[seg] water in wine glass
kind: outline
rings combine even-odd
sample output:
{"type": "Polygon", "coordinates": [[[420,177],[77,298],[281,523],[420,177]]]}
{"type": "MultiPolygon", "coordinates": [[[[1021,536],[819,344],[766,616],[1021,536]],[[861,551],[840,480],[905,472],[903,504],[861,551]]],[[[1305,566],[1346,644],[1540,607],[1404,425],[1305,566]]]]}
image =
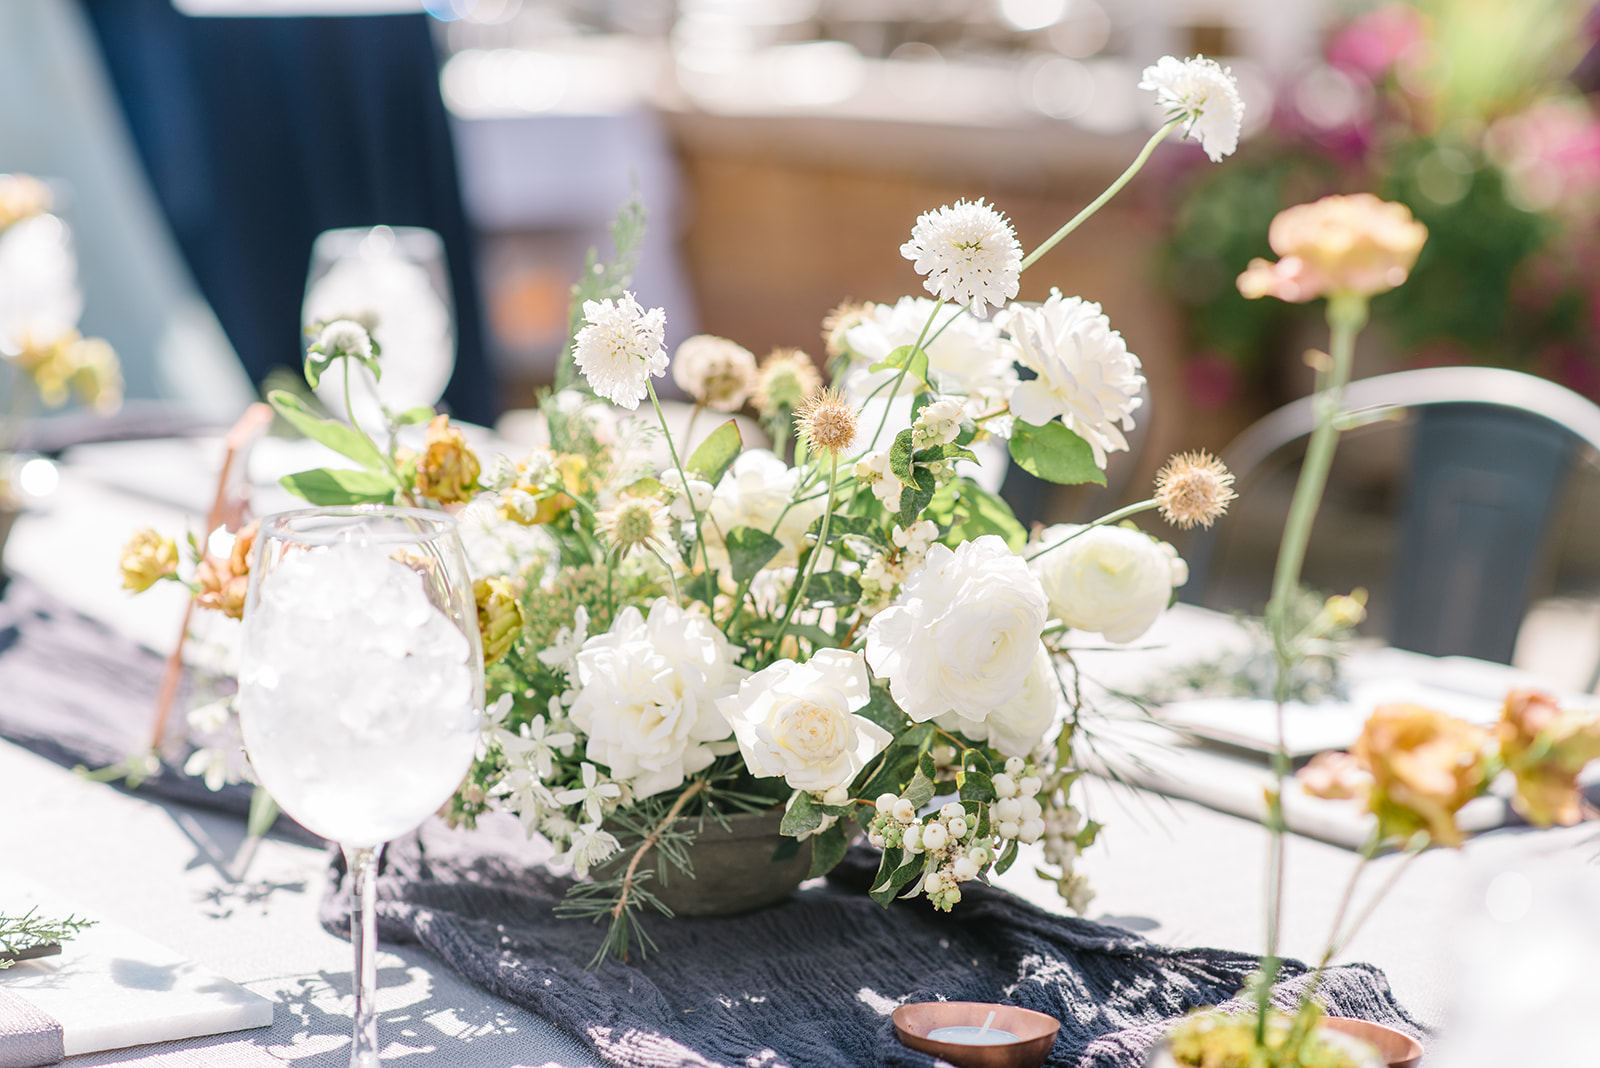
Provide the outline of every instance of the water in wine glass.
{"type": "Polygon", "coordinates": [[[459,785],[472,759],[480,715],[475,677],[478,654],[456,622],[436,601],[442,594],[429,580],[440,560],[395,550],[393,545],[347,542],[309,548],[292,547],[260,582],[247,622],[248,639],[241,665],[241,719],[246,747],[258,777],[282,808],[312,831],[347,846],[376,846],[416,827],[442,804],[459,785]]]}

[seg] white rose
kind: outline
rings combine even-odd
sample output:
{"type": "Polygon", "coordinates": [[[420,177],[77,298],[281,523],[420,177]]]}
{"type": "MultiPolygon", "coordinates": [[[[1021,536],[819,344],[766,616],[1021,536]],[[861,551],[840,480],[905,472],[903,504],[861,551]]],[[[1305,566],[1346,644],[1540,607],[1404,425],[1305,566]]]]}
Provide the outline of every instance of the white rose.
{"type": "Polygon", "coordinates": [[[862,655],[843,650],[823,649],[802,664],[782,659],[742,681],[737,694],[720,700],[717,707],[732,726],[747,767],[756,778],[782,776],[792,788],[817,792],[847,785],[892,739],[890,733],[856,713],[870,701],[869,680],[862,655]]]}
{"type": "Polygon", "coordinates": [[[609,769],[610,778],[629,785],[635,797],[643,798],[681,785],[687,776],[707,767],[715,758],[709,743],[727,738],[732,729],[717,709],[716,701],[733,693],[746,672],[735,663],[739,651],[707,618],[684,611],[663,597],[650,606],[648,620],[632,605],[622,610],[608,632],[588,638],[574,660],[580,691],[568,714],[571,721],[587,735],[586,758],[609,769]]]}
{"type": "MultiPolygon", "coordinates": [[[[1048,648],[1040,641],[1034,663],[1022,688],[1015,697],[992,710],[984,721],[978,722],[953,714],[938,717],[935,723],[947,730],[961,733],[976,742],[986,742],[1005,756],[1028,755],[1037,747],[1055,721],[1060,707],[1060,694],[1058,682],[1048,648]]],[[[1006,797],[1025,791],[1009,776],[1002,772],[994,779],[998,796],[1006,797]],[[1006,793],[1000,793],[1003,782],[1006,793]]]]}
{"type": "MultiPolygon", "coordinates": [[[[1046,553],[1031,564],[1049,598],[1051,614],[1075,629],[1101,633],[1110,642],[1130,642],[1142,636],[1169,605],[1180,560],[1159,542],[1138,531],[1122,527],[1104,526],[1090,528],[1060,547],[1046,553]]],[[[1040,543],[1048,547],[1081,527],[1061,525],[1044,530],[1040,543]]]]}
{"type": "Polygon", "coordinates": [[[895,605],[876,615],[867,628],[865,653],[876,675],[888,679],[894,700],[914,721],[923,722],[953,711],[967,720],[982,721],[1021,692],[1033,667],[1047,615],[1045,594],[1025,563],[996,535],[984,535],[952,550],[942,544],[930,547],[924,565],[907,578],[895,605]]]}

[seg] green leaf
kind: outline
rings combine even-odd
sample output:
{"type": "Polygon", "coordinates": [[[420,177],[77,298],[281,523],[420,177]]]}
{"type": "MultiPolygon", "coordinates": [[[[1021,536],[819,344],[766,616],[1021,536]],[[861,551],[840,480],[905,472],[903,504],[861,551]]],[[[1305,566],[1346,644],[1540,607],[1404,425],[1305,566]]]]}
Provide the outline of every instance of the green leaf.
{"type": "Polygon", "coordinates": [[[1054,419],[1041,427],[1019,420],[1015,423],[1010,444],[1010,455],[1022,469],[1038,478],[1058,484],[1071,485],[1086,483],[1106,485],[1105,473],[1094,463],[1093,451],[1086,441],[1054,419]]]}
{"type": "Polygon", "coordinates": [[[906,716],[885,688],[875,686],[870,689],[869,703],[856,713],[895,736],[906,728],[908,721],[906,716]]]}
{"type": "Polygon", "coordinates": [[[1004,874],[1014,863],[1019,853],[1019,848],[1017,840],[1013,839],[1008,841],[1004,849],[997,860],[994,870],[998,874],[1004,874]]]}
{"type": "Polygon", "coordinates": [[[304,377],[313,390],[319,387],[321,374],[330,364],[329,358],[320,352],[307,352],[303,368],[304,377]]]}
{"type": "Polygon", "coordinates": [[[737,526],[728,531],[726,541],[731,563],[731,573],[734,581],[741,584],[748,581],[782,550],[783,544],[780,540],[765,532],[749,526],[737,526]]]}
{"type": "Polygon", "coordinates": [[[394,500],[396,484],[390,476],[369,471],[319,468],[288,475],[280,478],[280,484],[290,492],[317,506],[345,505],[360,503],[386,503],[394,500]]]}
{"type": "Polygon", "coordinates": [[[936,735],[936,726],[930,722],[924,722],[913,726],[896,739],[896,744],[911,748],[920,756],[930,748],[936,735]]]}
{"type": "Polygon", "coordinates": [[[920,489],[928,488],[917,480],[913,462],[912,431],[908,428],[898,433],[890,449],[890,466],[892,474],[909,488],[920,489]]]}
{"type": "MultiPolygon", "coordinates": [[[[907,859],[891,868],[874,886],[869,895],[881,905],[887,907],[900,895],[901,890],[915,878],[924,864],[923,856],[909,854],[902,851],[900,856],[907,859]]],[[[885,866],[887,868],[894,851],[885,850],[885,866]]]]}
{"type": "Polygon", "coordinates": [[[988,775],[992,775],[993,771],[992,765],[985,753],[981,750],[975,749],[967,749],[960,755],[962,773],[975,771],[988,775]]]}
{"type": "Polygon", "coordinates": [[[661,484],[658,479],[651,477],[645,477],[637,480],[626,487],[621,491],[624,496],[640,497],[645,496],[653,496],[659,493],[661,489],[661,484]]]}
{"type": "Polygon", "coordinates": [[[700,572],[686,584],[685,590],[692,599],[701,601],[709,606],[714,606],[714,602],[719,590],[716,570],[700,572]]]}
{"type": "Polygon", "coordinates": [[[989,774],[977,771],[964,771],[960,777],[959,797],[964,801],[993,802],[998,797],[989,774]]]}
{"type": "Polygon", "coordinates": [[[811,839],[813,846],[812,864],[807,878],[815,878],[825,875],[835,867],[847,852],[849,844],[849,835],[846,830],[846,822],[842,820],[811,839]]]}
{"type": "Polygon", "coordinates": [[[782,863],[798,856],[801,846],[800,840],[792,837],[781,837],[770,858],[770,863],[782,863]]]}
{"type": "Polygon", "coordinates": [[[923,350],[910,345],[895,348],[884,360],[870,366],[869,371],[896,370],[907,367],[906,376],[915,380],[920,387],[927,387],[928,365],[928,354],[923,350]]]}
{"type": "Polygon", "coordinates": [[[902,795],[905,799],[909,800],[914,807],[918,809],[927,804],[935,796],[936,788],[932,778],[923,773],[923,769],[920,766],[902,795]]]}
{"type": "MultiPolygon", "coordinates": [[[[785,636],[803,639],[819,647],[837,647],[837,641],[833,635],[814,624],[791,624],[785,630],[785,636]]],[[[743,632],[757,637],[772,638],[776,636],[779,624],[777,620],[756,620],[743,627],[743,632]]]]}
{"type": "Polygon", "coordinates": [[[990,534],[1001,536],[1013,551],[1020,551],[1026,543],[1026,532],[1003,499],[988,492],[971,479],[962,476],[941,487],[928,506],[928,516],[946,530],[945,542],[952,545],[990,534]]]}
{"type": "Polygon", "coordinates": [[[411,425],[429,422],[438,414],[434,408],[427,406],[418,406],[406,410],[393,417],[396,425],[411,425]]]}
{"type": "Polygon", "coordinates": [[[861,590],[859,581],[855,576],[836,571],[813,573],[806,587],[805,600],[808,605],[823,607],[829,606],[840,607],[856,604],[860,600],[861,590]]]}
{"type": "Polygon", "coordinates": [[[1086,849],[1094,843],[1104,825],[1092,820],[1087,820],[1084,827],[1075,838],[1075,843],[1079,850],[1086,849]]]}
{"type": "Polygon", "coordinates": [[[742,439],[736,421],[729,420],[710,435],[693,451],[685,465],[687,472],[715,486],[738,457],[742,448],[742,439]]]}
{"type": "Polygon", "coordinates": [[[822,826],[826,815],[813,801],[809,793],[802,791],[796,793],[781,822],[780,833],[787,836],[796,837],[816,830],[822,826]]]}
{"type": "Polygon", "coordinates": [[[979,458],[971,450],[953,442],[932,446],[918,450],[913,454],[912,459],[916,464],[925,464],[945,460],[962,459],[977,462],[979,458]]]}
{"type": "Polygon", "coordinates": [[[300,398],[284,390],[274,390],[268,396],[269,403],[292,425],[304,435],[359,463],[370,471],[383,472],[387,470],[383,457],[372,441],[361,431],[347,424],[334,420],[320,418],[306,408],[300,398]]]}
{"type": "MultiPolygon", "coordinates": [[[[843,537],[851,536],[868,538],[881,544],[883,540],[878,522],[874,517],[835,513],[829,522],[828,541],[830,545],[843,537]]],[[[821,535],[821,528],[824,516],[818,516],[809,526],[806,535],[807,541],[815,543],[821,535]]]]}
{"type": "Polygon", "coordinates": [[[933,499],[935,492],[934,488],[920,489],[907,485],[901,495],[901,507],[896,516],[896,522],[904,529],[909,530],[933,499]]]}

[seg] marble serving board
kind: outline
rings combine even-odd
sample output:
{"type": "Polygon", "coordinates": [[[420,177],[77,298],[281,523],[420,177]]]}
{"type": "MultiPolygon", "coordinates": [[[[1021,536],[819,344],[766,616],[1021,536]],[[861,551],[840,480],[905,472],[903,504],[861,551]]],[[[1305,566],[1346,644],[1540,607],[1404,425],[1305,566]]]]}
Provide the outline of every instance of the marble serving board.
{"type": "Polygon", "coordinates": [[[9,915],[36,905],[44,915],[60,918],[70,914],[100,921],[63,944],[61,954],[19,962],[0,972],[0,988],[27,1001],[61,1023],[66,1056],[271,1025],[274,1003],[137,933],[77,908],[46,890],[9,875],[0,875],[0,910],[9,915]]]}

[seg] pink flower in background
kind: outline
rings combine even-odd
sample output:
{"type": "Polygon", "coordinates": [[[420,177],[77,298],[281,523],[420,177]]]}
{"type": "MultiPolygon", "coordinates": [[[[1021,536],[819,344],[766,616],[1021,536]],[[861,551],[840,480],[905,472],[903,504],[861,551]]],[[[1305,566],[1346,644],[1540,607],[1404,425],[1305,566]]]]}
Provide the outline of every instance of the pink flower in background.
{"type": "Polygon", "coordinates": [[[1238,392],[1240,374],[1237,366],[1224,355],[1214,352],[1202,352],[1190,359],[1183,368],[1183,378],[1186,396],[1198,406],[1205,409],[1221,408],[1232,400],[1238,392]]]}
{"type": "Polygon", "coordinates": [[[1600,193],[1600,122],[1587,103],[1577,97],[1543,100],[1523,112],[1496,122],[1486,138],[1486,147],[1492,160],[1505,172],[1510,196],[1519,207],[1533,211],[1578,207],[1600,193]]]}
{"type": "Polygon", "coordinates": [[[1354,20],[1334,37],[1327,47],[1326,58],[1330,64],[1347,72],[1363,75],[1370,81],[1376,81],[1410,51],[1426,39],[1426,18],[1415,8],[1405,4],[1395,3],[1375,10],[1354,20]]]}
{"type": "Polygon", "coordinates": [[[1326,295],[1348,294],[1370,296],[1395,288],[1406,280],[1427,237],[1427,227],[1415,220],[1406,205],[1383,201],[1369,193],[1330,196],[1283,210],[1272,220],[1268,236],[1270,247],[1282,257],[1275,263],[1256,257],[1236,280],[1240,293],[1250,300],[1268,296],[1299,304],[1326,295]]]}

